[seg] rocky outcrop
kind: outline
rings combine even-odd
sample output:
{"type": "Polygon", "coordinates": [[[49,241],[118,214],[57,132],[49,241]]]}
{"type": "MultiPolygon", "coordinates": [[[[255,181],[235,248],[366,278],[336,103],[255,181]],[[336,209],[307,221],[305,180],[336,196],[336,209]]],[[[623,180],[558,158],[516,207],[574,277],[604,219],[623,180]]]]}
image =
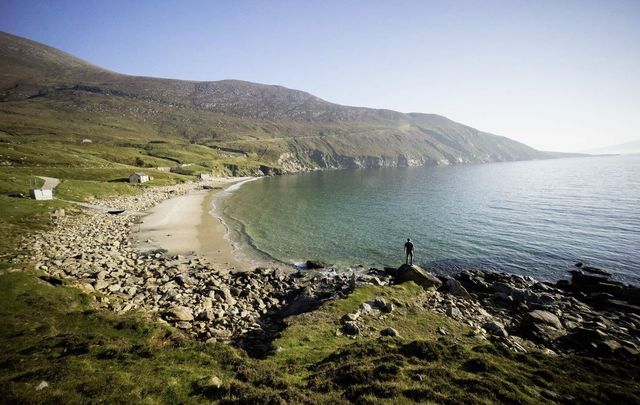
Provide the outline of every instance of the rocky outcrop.
{"type": "Polygon", "coordinates": [[[611,280],[602,275],[581,275],[576,278],[577,283],[561,282],[556,285],[540,282],[531,277],[474,270],[460,272],[455,278],[469,295],[460,294],[455,282],[446,282],[439,290],[432,293],[425,302],[425,307],[460,321],[472,327],[476,336],[485,337],[512,350],[523,351],[538,349],[556,353],[579,353],[585,355],[638,359],[640,344],[640,317],[633,309],[612,305],[613,298],[625,297],[630,301],[624,301],[624,305],[630,305],[637,289],[611,280]],[[612,289],[608,284],[617,285],[615,295],[609,294],[603,297],[600,288],[612,289]]]}
{"type": "Polygon", "coordinates": [[[405,264],[398,268],[395,279],[399,283],[412,281],[426,289],[437,289],[443,284],[437,277],[416,265],[407,265],[405,264]]]}

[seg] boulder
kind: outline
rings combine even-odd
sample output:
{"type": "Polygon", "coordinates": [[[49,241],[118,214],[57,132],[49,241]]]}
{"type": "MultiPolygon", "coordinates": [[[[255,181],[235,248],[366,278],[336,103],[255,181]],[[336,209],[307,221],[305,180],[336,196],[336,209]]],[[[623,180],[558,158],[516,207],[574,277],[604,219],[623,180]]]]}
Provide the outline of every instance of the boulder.
{"type": "Polygon", "coordinates": [[[471,297],[469,293],[462,285],[458,280],[452,278],[448,278],[444,285],[444,290],[450,294],[461,297],[466,299],[471,297]]]}
{"type": "Polygon", "coordinates": [[[549,326],[553,327],[557,329],[562,329],[562,325],[560,321],[556,315],[550,312],[541,310],[535,310],[530,312],[525,315],[525,319],[535,324],[540,324],[549,326]]]}
{"type": "Polygon", "coordinates": [[[503,324],[497,321],[489,321],[484,324],[483,327],[487,332],[493,336],[502,337],[508,337],[508,334],[503,324]]]}
{"type": "Polygon", "coordinates": [[[37,388],[36,386],[36,391],[39,391],[49,387],[49,383],[43,380],[38,384],[37,388]]]}
{"type": "Polygon", "coordinates": [[[520,330],[523,335],[531,338],[537,341],[541,341],[545,342],[554,340],[566,334],[566,332],[557,316],[547,311],[539,310],[535,310],[525,314],[520,324],[520,330]]]}
{"type": "Polygon", "coordinates": [[[418,266],[414,265],[408,265],[404,264],[397,270],[396,281],[400,283],[412,281],[424,288],[426,290],[441,288],[442,282],[437,277],[418,266]]]}
{"type": "Polygon", "coordinates": [[[360,329],[358,325],[354,322],[348,321],[350,322],[345,322],[343,326],[342,327],[342,332],[346,335],[355,336],[360,334],[360,329]]]}
{"type": "Polygon", "coordinates": [[[171,320],[178,321],[192,321],[194,318],[192,313],[189,308],[183,307],[177,307],[177,306],[169,309],[164,313],[167,318],[171,320]]]}
{"type": "Polygon", "coordinates": [[[315,260],[307,260],[305,265],[307,269],[320,269],[328,267],[329,266],[325,263],[321,261],[315,260]]]}
{"type": "Polygon", "coordinates": [[[353,322],[357,320],[359,318],[360,314],[360,312],[358,311],[354,313],[348,313],[341,317],[341,323],[345,324],[345,323],[349,322],[353,322]]]}
{"type": "Polygon", "coordinates": [[[399,336],[399,332],[396,329],[389,327],[380,331],[380,335],[383,336],[397,337],[399,336]]]}
{"type": "Polygon", "coordinates": [[[459,320],[463,318],[463,314],[462,313],[457,307],[452,306],[448,308],[447,308],[446,312],[447,316],[448,316],[454,319],[459,320]]]}

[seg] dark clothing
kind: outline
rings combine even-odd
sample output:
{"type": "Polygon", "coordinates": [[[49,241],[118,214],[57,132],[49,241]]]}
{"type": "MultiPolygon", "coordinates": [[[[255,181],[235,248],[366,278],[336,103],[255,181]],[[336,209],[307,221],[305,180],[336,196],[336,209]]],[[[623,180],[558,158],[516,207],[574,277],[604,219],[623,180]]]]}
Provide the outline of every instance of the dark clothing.
{"type": "Polygon", "coordinates": [[[409,241],[407,241],[404,246],[405,250],[405,264],[412,265],[413,254],[414,244],[409,241]]]}

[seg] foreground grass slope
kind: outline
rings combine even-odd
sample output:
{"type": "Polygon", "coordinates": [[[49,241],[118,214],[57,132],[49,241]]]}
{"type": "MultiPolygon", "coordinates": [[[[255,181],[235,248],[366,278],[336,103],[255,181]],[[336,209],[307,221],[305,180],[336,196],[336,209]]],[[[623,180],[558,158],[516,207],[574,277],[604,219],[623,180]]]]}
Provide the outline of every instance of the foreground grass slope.
{"type": "Polygon", "coordinates": [[[557,399],[579,403],[637,403],[640,399],[640,366],[575,357],[550,357],[539,353],[515,354],[468,335],[466,328],[456,322],[422,309],[419,304],[423,291],[413,283],[392,287],[362,287],[345,299],[324,304],[318,311],[294,317],[288,329],[275,341],[273,354],[263,359],[250,359],[238,349],[222,344],[196,342],[174,329],[156,322],[142,314],[117,315],[97,309],[95,298],[67,285],[53,285],[34,272],[14,272],[0,275],[0,398],[10,403],[79,402],[192,403],[210,401],[225,403],[431,403],[553,403],[557,399]],[[376,298],[385,297],[396,304],[398,309],[384,319],[373,318],[368,321],[365,335],[356,340],[335,334],[341,316],[376,298]],[[398,338],[380,337],[378,331],[389,324],[401,332],[398,338]],[[48,388],[36,390],[43,380],[47,382],[48,388]],[[446,336],[438,333],[439,328],[448,331],[446,336]]]}

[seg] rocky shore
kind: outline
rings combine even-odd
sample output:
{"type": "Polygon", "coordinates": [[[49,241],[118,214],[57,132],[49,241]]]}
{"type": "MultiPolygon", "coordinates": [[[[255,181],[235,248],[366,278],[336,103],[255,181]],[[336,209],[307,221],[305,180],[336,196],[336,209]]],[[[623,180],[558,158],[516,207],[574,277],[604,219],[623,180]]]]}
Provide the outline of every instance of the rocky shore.
{"type": "MultiPolygon", "coordinates": [[[[443,276],[436,280],[418,272],[417,280],[434,290],[424,303],[424,307],[446,315],[474,328],[473,334],[490,339],[497,344],[518,352],[525,352],[533,348],[540,349],[550,354],[571,353],[600,357],[638,358],[640,341],[640,289],[611,280],[605,271],[588,267],[581,271],[582,264],[578,262],[578,266],[570,270],[572,280],[561,280],[555,284],[537,281],[533,277],[475,270],[464,271],[451,278],[443,276]],[[587,271],[599,271],[600,275],[594,276],[587,271]]],[[[408,271],[415,277],[416,269],[408,271]]]]}
{"type": "MultiPolygon", "coordinates": [[[[350,272],[342,272],[329,268],[300,271],[272,268],[261,268],[232,272],[214,267],[203,258],[192,255],[167,256],[163,251],[140,251],[130,237],[139,220],[139,213],[164,200],[203,187],[195,183],[151,189],[141,196],[116,198],[102,203],[126,210],[116,215],[103,211],[90,210],[67,215],[59,211],[52,217],[54,228],[24,243],[36,268],[45,272],[41,279],[52,284],[69,283],[93,294],[96,306],[120,313],[143,311],[199,339],[234,342],[259,355],[268,349],[268,343],[284,326],[288,316],[312,310],[325,301],[345,296],[361,284],[385,285],[412,280],[429,291],[421,305],[425,309],[440,313],[470,326],[473,335],[518,352],[541,350],[549,354],[577,353],[600,357],[637,358],[640,345],[640,306],[638,288],[611,281],[606,272],[581,265],[572,269],[572,281],[562,280],[556,284],[537,281],[531,277],[472,270],[464,271],[454,277],[435,276],[415,266],[384,270],[357,268],[350,272]]],[[[344,314],[339,332],[358,338],[364,313],[369,316],[384,316],[394,311],[394,303],[381,301],[368,304],[355,313],[344,314]]],[[[383,333],[392,336],[397,333],[390,328],[383,333]]]]}
{"type": "Polygon", "coordinates": [[[260,339],[277,331],[283,317],[310,309],[325,300],[337,297],[348,292],[353,282],[344,274],[325,272],[320,276],[313,273],[296,273],[289,270],[261,268],[235,272],[214,268],[206,259],[193,255],[168,256],[161,250],[140,252],[132,239],[141,212],[166,199],[200,189],[203,185],[189,184],[150,189],[142,196],[122,197],[96,203],[100,205],[119,208],[116,215],[105,210],[86,210],[69,215],[60,210],[52,215],[53,229],[24,242],[23,249],[31,252],[29,257],[18,258],[31,260],[37,269],[47,273],[41,279],[52,284],[70,283],[94,295],[97,306],[119,313],[142,310],[202,340],[241,341],[260,339]]]}

